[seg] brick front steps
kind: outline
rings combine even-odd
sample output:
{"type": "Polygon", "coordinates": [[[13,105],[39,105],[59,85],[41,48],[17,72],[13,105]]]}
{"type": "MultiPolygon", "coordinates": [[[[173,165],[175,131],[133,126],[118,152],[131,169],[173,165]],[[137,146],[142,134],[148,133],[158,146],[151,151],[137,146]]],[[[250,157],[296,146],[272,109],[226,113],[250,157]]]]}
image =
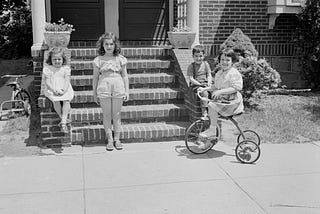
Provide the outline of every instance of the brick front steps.
{"type": "MultiPolygon", "coordinates": [[[[137,142],[160,141],[164,141],[182,139],[184,138],[185,131],[185,127],[190,123],[184,122],[166,123],[160,122],[158,123],[148,123],[126,124],[122,125],[121,130],[121,136],[122,142],[137,142]]],[[[90,125],[92,126],[75,127],[73,128],[71,138],[71,142],[74,144],[81,144],[85,143],[87,145],[89,144],[106,143],[105,131],[102,125],[90,125]]]]}
{"type": "MultiPolygon", "coordinates": [[[[179,73],[175,70],[174,61],[170,54],[170,50],[163,48],[146,48],[134,47],[132,48],[123,48],[121,54],[128,58],[127,70],[128,70],[130,93],[128,102],[124,103],[121,113],[122,120],[121,141],[126,142],[157,141],[183,139],[186,127],[190,124],[189,119],[189,110],[185,104],[185,92],[180,88],[179,73]]],[[[71,130],[69,134],[63,134],[58,126],[59,121],[57,116],[52,109],[49,102],[43,97],[39,99],[39,106],[42,106],[41,119],[43,144],[48,146],[65,142],[70,142],[74,144],[84,144],[105,143],[105,134],[102,123],[102,109],[93,101],[92,88],[92,60],[97,54],[96,50],[92,48],[82,48],[80,49],[71,49],[71,64],[72,72],[71,83],[75,91],[75,96],[71,103],[72,108],[70,114],[72,122],[71,126],[71,130]]]]}

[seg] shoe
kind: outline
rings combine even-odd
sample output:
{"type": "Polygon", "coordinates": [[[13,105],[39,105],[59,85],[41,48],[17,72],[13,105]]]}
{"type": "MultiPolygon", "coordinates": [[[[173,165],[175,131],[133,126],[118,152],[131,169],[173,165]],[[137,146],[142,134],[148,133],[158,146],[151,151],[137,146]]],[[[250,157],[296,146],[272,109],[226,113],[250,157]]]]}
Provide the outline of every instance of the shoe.
{"type": "Polygon", "coordinates": [[[61,123],[61,131],[66,134],[70,132],[69,131],[67,125],[65,123],[61,123]]]}
{"type": "Polygon", "coordinates": [[[202,120],[209,120],[208,114],[206,110],[205,110],[200,118],[202,120]]]}
{"type": "Polygon", "coordinates": [[[214,138],[216,133],[216,130],[211,128],[208,129],[200,133],[199,134],[200,137],[207,138],[214,138]]]}
{"type": "Polygon", "coordinates": [[[205,143],[201,143],[199,146],[199,149],[205,150],[206,149],[212,145],[211,141],[206,141],[205,143]]]}
{"type": "Polygon", "coordinates": [[[106,150],[109,151],[113,151],[114,147],[112,143],[110,142],[108,142],[106,146],[106,150]]]}
{"type": "Polygon", "coordinates": [[[204,115],[199,118],[202,120],[209,120],[209,119],[208,115],[204,115]]]}
{"type": "Polygon", "coordinates": [[[120,140],[115,140],[114,143],[114,147],[118,150],[122,150],[123,149],[122,142],[121,144],[120,140]]]}

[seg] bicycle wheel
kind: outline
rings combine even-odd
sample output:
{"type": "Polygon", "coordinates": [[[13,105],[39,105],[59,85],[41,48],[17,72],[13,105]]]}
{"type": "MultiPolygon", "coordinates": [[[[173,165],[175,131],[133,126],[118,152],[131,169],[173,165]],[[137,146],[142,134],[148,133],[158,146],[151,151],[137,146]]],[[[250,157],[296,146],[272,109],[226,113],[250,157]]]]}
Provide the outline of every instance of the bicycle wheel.
{"type": "Polygon", "coordinates": [[[244,140],[239,143],[236,148],[235,151],[236,158],[241,162],[244,163],[251,164],[255,162],[259,159],[260,155],[260,147],[254,142],[250,140],[244,140]]]}
{"type": "Polygon", "coordinates": [[[245,139],[243,137],[240,133],[237,138],[237,141],[238,145],[241,141],[245,140],[249,140],[254,142],[258,145],[260,145],[260,138],[259,136],[255,131],[251,130],[244,130],[243,132],[245,139]]]}
{"type": "Polygon", "coordinates": [[[209,128],[210,122],[207,120],[197,120],[188,127],[186,133],[185,138],[185,142],[187,149],[191,152],[195,154],[201,154],[205,153],[211,149],[218,141],[219,135],[219,128],[217,127],[216,135],[216,139],[212,139],[204,138],[199,136],[199,133],[204,131],[209,128]],[[204,143],[208,142],[209,141],[211,142],[206,144],[209,145],[205,148],[200,148],[201,145],[207,145],[204,143]]]}
{"type": "Polygon", "coordinates": [[[28,116],[31,114],[31,97],[27,91],[23,89],[17,93],[14,99],[17,100],[22,100],[23,102],[23,104],[18,106],[19,108],[23,108],[25,111],[25,115],[28,116]]]}

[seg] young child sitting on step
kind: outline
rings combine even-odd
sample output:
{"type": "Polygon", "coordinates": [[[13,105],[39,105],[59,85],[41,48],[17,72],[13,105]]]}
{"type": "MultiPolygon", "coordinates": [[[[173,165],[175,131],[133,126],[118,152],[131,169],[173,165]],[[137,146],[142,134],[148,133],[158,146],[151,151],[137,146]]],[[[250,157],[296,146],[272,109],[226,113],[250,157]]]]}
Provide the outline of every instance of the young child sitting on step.
{"type": "MultiPolygon", "coordinates": [[[[190,82],[190,86],[194,91],[196,93],[202,88],[204,88],[211,87],[212,79],[210,66],[209,66],[208,62],[204,61],[205,53],[205,52],[204,48],[200,45],[196,45],[193,49],[192,51],[192,55],[194,60],[188,67],[187,71],[187,75],[189,78],[190,82]]],[[[205,120],[208,116],[207,108],[209,103],[205,100],[200,100],[200,105],[202,113],[202,115],[201,119],[205,120]]],[[[209,97],[209,94],[207,90],[201,90],[201,96],[207,98],[209,97]]]]}

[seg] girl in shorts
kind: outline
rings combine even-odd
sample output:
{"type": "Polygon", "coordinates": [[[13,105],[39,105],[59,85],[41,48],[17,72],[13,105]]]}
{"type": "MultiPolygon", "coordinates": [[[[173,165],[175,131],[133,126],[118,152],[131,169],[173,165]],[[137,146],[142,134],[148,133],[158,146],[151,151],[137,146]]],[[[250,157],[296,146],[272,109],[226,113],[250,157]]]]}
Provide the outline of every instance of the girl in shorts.
{"type": "Polygon", "coordinates": [[[103,123],[107,139],[107,143],[106,150],[111,151],[115,148],[119,150],[123,149],[120,140],[121,116],[121,109],[124,101],[129,101],[129,86],[126,66],[127,60],[124,56],[120,55],[120,45],[118,40],[114,33],[109,32],[109,33],[102,34],[97,42],[98,56],[93,61],[93,93],[94,101],[102,107],[103,119],[103,123]],[[111,129],[111,128],[111,120],[113,123],[114,136],[111,129]]]}

